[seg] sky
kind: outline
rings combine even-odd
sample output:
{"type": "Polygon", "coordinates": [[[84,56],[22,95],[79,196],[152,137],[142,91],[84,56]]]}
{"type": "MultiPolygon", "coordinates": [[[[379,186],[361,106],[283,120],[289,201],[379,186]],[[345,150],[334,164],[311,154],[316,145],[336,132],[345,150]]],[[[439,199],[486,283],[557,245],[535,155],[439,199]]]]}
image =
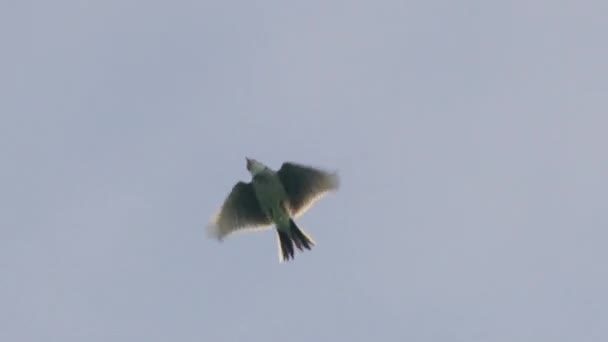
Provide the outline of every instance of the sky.
{"type": "Polygon", "coordinates": [[[608,215],[608,62],[608,3],[604,1],[264,1],[66,1],[0,1],[0,341],[416,341],[517,342],[608,341],[608,215]],[[246,155],[277,169],[287,160],[339,171],[341,190],[324,197],[296,222],[318,242],[312,251],[297,254],[293,262],[280,264],[274,231],[237,234],[221,243],[208,238],[204,227],[237,181],[250,179],[244,164],[246,155]]]}

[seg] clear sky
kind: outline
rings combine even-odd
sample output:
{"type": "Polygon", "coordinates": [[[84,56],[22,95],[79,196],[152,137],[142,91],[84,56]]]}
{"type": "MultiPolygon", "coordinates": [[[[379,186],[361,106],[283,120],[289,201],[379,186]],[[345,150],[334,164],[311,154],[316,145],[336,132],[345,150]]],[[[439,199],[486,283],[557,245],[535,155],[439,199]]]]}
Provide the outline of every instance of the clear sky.
{"type": "Polygon", "coordinates": [[[471,342],[608,341],[608,132],[608,3],[604,1],[178,1],[29,1],[3,0],[0,11],[0,341],[294,341],[456,341],[471,342]],[[287,160],[338,170],[343,180],[340,191],[324,198],[296,221],[319,243],[312,251],[297,254],[294,262],[279,265],[275,232],[240,234],[221,243],[206,238],[205,225],[238,180],[248,180],[245,155],[277,168],[287,160]]]}

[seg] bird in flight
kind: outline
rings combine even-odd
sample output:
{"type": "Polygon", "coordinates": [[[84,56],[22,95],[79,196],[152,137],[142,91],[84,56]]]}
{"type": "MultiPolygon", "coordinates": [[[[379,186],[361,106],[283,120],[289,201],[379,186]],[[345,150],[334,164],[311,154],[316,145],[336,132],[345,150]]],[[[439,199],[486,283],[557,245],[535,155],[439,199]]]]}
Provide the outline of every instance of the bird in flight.
{"type": "Polygon", "coordinates": [[[268,228],[274,224],[276,228],[280,263],[294,258],[294,246],[301,251],[310,250],[315,244],[314,240],[297,226],[293,219],[304,213],[316,201],[329,192],[339,189],[339,178],[337,173],[290,162],[284,162],[278,172],[254,159],[246,158],[246,166],[252,177],[251,183],[240,181],[234,186],[221,207],[209,224],[207,229],[210,236],[220,241],[233,232],[268,228]]]}

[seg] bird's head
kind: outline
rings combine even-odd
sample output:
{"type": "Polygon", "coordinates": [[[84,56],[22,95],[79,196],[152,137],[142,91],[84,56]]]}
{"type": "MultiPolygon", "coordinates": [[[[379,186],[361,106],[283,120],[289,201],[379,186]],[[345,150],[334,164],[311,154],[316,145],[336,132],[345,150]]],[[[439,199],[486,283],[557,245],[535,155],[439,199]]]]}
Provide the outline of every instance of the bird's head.
{"type": "Polygon", "coordinates": [[[265,165],[258,161],[254,159],[248,158],[246,156],[247,166],[247,170],[254,176],[259,173],[263,171],[267,168],[265,165]]]}

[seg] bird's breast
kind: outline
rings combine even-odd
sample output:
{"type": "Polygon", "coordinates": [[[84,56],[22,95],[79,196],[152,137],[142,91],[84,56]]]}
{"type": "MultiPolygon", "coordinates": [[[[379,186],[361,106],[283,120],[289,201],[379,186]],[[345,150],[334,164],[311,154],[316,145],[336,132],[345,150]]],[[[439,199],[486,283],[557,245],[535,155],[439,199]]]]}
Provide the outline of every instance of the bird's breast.
{"type": "Polygon", "coordinates": [[[286,204],[287,196],[285,191],[278,177],[265,176],[261,177],[256,176],[253,181],[254,189],[258,200],[263,211],[276,222],[282,221],[289,218],[286,204]]]}

